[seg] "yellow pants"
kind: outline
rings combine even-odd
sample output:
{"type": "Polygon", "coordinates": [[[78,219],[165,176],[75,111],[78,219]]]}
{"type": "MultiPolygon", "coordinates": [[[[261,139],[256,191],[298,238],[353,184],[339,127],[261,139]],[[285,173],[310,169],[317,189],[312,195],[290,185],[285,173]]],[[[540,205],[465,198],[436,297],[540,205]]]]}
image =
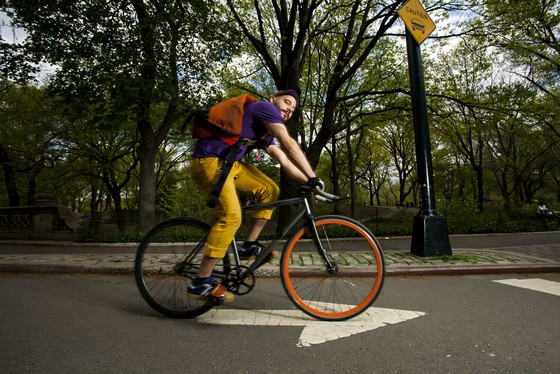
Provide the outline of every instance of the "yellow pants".
{"type": "MultiPolygon", "coordinates": [[[[278,200],[280,191],[275,182],[251,164],[235,161],[225,182],[214,211],[217,220],[211,228],[205,250],[205,256],[212,258],[223,258],[227,250],[242,222],[242,211],[237,191],[251,193],[257,203],[266,203],[278,200]]],[[[205,194],[209,195],[219,178],[223,161],[217,158],[200,158],[191,160],[191,172],[194,179],[205,194]]],[[[270,219],[274,209],[264,209],[253,212],[252,217],[258,219],[270,219]]]]}

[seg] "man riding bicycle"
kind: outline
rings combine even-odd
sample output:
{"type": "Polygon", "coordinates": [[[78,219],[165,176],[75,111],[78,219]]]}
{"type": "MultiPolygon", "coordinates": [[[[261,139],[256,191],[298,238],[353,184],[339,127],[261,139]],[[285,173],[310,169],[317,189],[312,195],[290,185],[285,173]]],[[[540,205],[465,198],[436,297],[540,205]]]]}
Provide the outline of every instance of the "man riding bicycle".
{"type": "MultiPolygon", "coordinates": [[[[324,189],[324,183],[318,178],[298,143],[289,133],[284,122],[290,119],[299,105],[299,95],[297,91],[289,89],[277,92],[267,101],[255,101],[245,105],[242,120],[241,138],[249,140],[248,144],[241,145],[239,151],[223,184],[214,208],[214,213],[217,219],[209,233],[202,262],[196,276],[188,288],[188,297],[195,299],[204,299],[211,295],[226,302],[233,300],[233,294],[216,285],[211,274],[218,261],[225,256],[228,248],[242,222],[242,211],[237,191],[251,193],[256,203],[265,203],[277,200],[280,192],[275,182],[254,166],[240,160],[258,145],[277,161],[287,174],[300,183],[324,189]]],[[[210,195],[220,178],[225,156],[232,146],[219,138],[202,138],[197,141],[192,154],[191,171],[194,179],[205,194],[210,195]]],[[[262,248],[258,241],[258,237],[273,213],[273,209],[264,209],[253,212],[254,222],[239,252],[240,258],[247,259],[259,254],[262,248]]]]}

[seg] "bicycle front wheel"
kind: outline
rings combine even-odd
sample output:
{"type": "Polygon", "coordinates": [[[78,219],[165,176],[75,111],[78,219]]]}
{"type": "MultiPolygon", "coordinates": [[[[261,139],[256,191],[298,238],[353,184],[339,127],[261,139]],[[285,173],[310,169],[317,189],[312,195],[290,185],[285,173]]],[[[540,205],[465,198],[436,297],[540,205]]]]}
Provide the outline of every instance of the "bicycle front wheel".
{"type": "Polygon", "coordinates": [[[335,321],[349,319],[363,312],[372,304],[379,294],[383,283],[385,268],[382,250],[375,236],[363,224],[343,216],[324,216],[313,219],[323,250],[316,245],[306,226],[289,239],[283,252],[280,265],[281,276],[284,288],[290,298],[298,308],[307,314],[321,320],[335,321]],[[332,266],[328,268],[326,257],[332,266]]]}
{"type": "Polygon", "coordinates": [[[210,227],[205,223],[196,219],[184,218],[175,218],[160,223],[147,233],[140,244],[136,254],[134,271],[136,283],[142,296],[151,307],[164,315],[174,318],[192,318],[202,314],[209,310],[211,306],[203,301],[194,300],[187,297],[187,289],[190,279],[194,277],[202,259],[202,252],[210,227]]]}

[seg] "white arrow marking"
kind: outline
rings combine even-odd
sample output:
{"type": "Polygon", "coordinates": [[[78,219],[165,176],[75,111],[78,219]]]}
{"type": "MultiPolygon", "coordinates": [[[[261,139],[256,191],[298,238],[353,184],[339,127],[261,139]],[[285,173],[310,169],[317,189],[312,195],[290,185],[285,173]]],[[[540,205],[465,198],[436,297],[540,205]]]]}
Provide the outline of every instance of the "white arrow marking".
{"type": "Polygon", "coordinates": [[[508,279],[504,280],[495,280],[494,282],[508,285],[532,290],[550,294],[560,296],[560,283],[552,281],[541,279],[508,279]]]}
{"type": "Polygon", "coordinates": [[[220,309],[216,308],[197,318],[199,322],[203,323],[223,325],[281,326],[305,326],[296,345],[300,347],[308,347],[314,344],[318,344],[372,330],[391,324],[402,322],[425,315],[423,312],[372,307],[356,317],[346,321],[335,322],[319,321],[298,310],[254,310],[220,309]]]}

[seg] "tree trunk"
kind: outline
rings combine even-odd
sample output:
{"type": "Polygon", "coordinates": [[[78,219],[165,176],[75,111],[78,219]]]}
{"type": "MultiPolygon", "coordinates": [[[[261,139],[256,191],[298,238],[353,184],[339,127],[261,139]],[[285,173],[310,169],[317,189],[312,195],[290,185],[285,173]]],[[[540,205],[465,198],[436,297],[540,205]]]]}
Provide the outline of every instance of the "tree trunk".
{"type": "Polygon", "coordinates": [[[147,231],[155,224],[156,191],[156,177],[155,172],[157,149],[167,135],[175,120],[179,97],[177,59],[177,43],[179,35],[179,27],[172,23],[168,25],[172,28],[171,41],[171,49],[169,53],[169,71],[172,82],[167,110],[159,128],[154,130],[151,114],[153,93],[156,88],[157,65],[156,48],[158,44],[155,28],[155,24],[150,16],[147,8],[143,1],[135,0],[132,3],[139,21],[143,55],[141,70],[141,76],[144,84],[140,86],[138,93],[137,112],[137,125],[142,141],[138,151],[140,160],[139,223],[137,228],[141,231],[147,231]]]}
{"type": "Polygon", "coordinates": [[[113,194],[113,199],[115,207],[115,213],[117,225],[118,229],[120,233],[124,233],[126,228],[123,210],[122,207],[122,203],[120,195],[120,190],[113,194]]]}
{"type": "Polygon", "coordinates": [[[331,139],[331,176],[332,180],[333,188],[332,194],[338,195],[340,190],[339,181],[339,177],[337,159],[338,161],[336,139],[334,135],[333,135],[331,139]]]}
{"type": "Polygon", "coordinates": [[[90,212],[89,229],[89,233],[97,233],[98,229],[98,221],[97,208],[98,204],[97,187],[92,182],[91,187],[90,212]]]}
{"type": "Polygon", "coordinates": [[[143,140],[142,144],[140,147],[140,179],[139,183],[140,187],[139,196],[139,225],[138,227],[141,232],[146,232],[154,225],[155,221],[156,184],[155,170],[156,160],[156,149],[154,145],[146,144],[146,140],[143,140]]]}
{"type": "MultiPolygon", "coordinates": [[[[332,171],[333,195],[340,195],[340,181],[339,183],[340,178],[339,167],[337,162],[338,158],[338,147],[336,143],[336,137],[334,134],[332,137],[332,150],[331,159],[332,171]]],[[[333,214],[340,214],[339,203],[335,203],[333,209],[333,214]]]]}
{"type": "Polygon", "coordinates": [[[351,137],[351,129],[349,124],[346,133],[346,137],[345,137],[348,155],[349,176],[350,190],[350,217],[355,219],[355,201],[356,197],[355,188],[355,172],[356,162],[353,149],[352,150],[351,137]]]}
{"type": "Polygon", "coordinates": [[[483,172],[482,168],[478,168],[476,169],[477,181],[477,207],[479,212],[482,212],[484,207],[484,192],[483,185],[484,187],[483,176],[483,172]]]}
{"type": "Polygon", "coordinates": [[[16,207],[20,206],[20,198],[19,193],[17,187],[16,176],[12,165],[10,156],[6,151],[4,147],[0,143],[0,163],[3,167],[5,183],[9,201],[8,202],[10,207],[16,207]]]}
{"type": "Polygon", "coordinates": [[[121,194],[122,188],[116,187],[110,183],[108,175],[104,175],[103,179],[106,187],[108,190],[114,205],[116,223],[118,228],[119,232],[124,233],[125,229],[125,221],[122,207],[122,203],[121,194]]]}
{"type": "Polygon", "coordinates": [[[35,204],[36,186],[37,175],[38,176],[42,169],[40,164],[34,164],[31,168],[28,173],[28,182],[27,201],[27,205],[30,206],[34,206],[35,204]]]}

